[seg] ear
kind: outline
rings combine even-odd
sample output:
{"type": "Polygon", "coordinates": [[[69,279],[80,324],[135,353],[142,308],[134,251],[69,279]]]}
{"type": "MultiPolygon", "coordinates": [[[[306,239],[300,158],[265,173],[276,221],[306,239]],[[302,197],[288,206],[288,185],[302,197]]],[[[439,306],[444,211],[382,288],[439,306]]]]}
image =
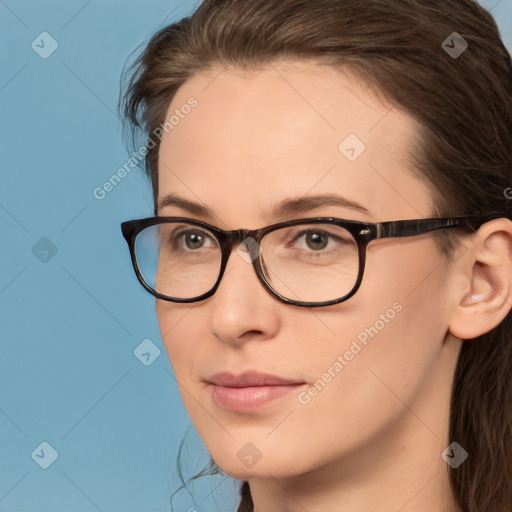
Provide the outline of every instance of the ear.
{"type": "Polygon", "coordinates": [[[449,332],[460,339],[472,339],[490,331],[503,320],[512,307],[512,222],[505,218],[498,218],[485,223],[465,243],[468,249],[464,256],[456,262],[457,277],[461,285],[456,293],[454,306],[449,319],[449,332]]]}

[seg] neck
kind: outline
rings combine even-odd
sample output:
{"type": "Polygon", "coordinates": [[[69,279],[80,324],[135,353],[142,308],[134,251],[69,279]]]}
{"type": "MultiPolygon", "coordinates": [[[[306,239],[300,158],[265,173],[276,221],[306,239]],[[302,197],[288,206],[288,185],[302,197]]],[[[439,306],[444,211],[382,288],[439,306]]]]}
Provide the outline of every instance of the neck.
{"type": "Polygon", "coordinates": [[[428,512],[434,510],[441,512],[462,512],[453,495],[450,485],[450,467],[441,456],[450,443],[448,436],[450,409],[451,381],[445,377],[451,373],[444,371],[439,374],[433,371],[431,385],[426,387],[424,394],[403,410],[400,415],[363,446],[357,446],[350,453],[332,454],[332,458],[321,467],[314,467],[309,473],[284,477],[248,478],[255,512],[296,512],[300,511],[317,512],[428,512]]]}
{"type": "Polygon", "coordinates": [[[462,512],[456,503],[450,488],[449,467],[440,455],[449,444],[445,439],[442,443],[426,428],[420,443],[405,440],[402,436],[396,435],[385,451],[381,451],[379,458],[372,454],[370,445],[365,452],[359,451],[308,473],[296,477],[249,479],[250,487],[256,512],[295,512],[299,511],[318,512],[406,512],[462,512]]]}

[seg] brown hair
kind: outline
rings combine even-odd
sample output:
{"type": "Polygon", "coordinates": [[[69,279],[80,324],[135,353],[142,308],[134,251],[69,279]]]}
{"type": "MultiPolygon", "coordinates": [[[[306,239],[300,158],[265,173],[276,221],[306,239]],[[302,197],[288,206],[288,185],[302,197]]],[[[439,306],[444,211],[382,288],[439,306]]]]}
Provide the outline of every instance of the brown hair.
{"type": "MultiPolygon", "coordinates": [[[[452,216],[481,212],[492,218],[512,218],[511,202],[504,191],[512,185],[512,58],[503,44],[495,21],[488,11],[472,0],[270,0],[204,0],[193,15],[165,27],[154,34],[142,53],[125,73],[129,78],[119,105],[134,134],[142,130],[146,142],[152,141],[154,147],[146,154],[145,167],[152,184],[155,203],[158,196],[158,142],[151,135],[164,122],[167,109],[177,90],[192,75],[213,65],[230,66],[247,69],[284,59],[312,59],[324,64],[349,71],[396,106],[409,113],[419,124],[412,156],[416,172],[430,182],[433,195],[432,216],[452,216]],[[453,39],[455,31],[469,44],[461,55],[451,55],[443,41],[453,39]]],[[[495,329],[477,338],[463,343],[453,383],[449,436],[469,452],[468,460],[449,473],[453,492],[464,512],[502,512],[512,510],[512,319],[510,313],[495,329]]],[[[441,252],[450,257],[456,244],[455,234],[442,230],[436,239],[441,252]]],[[[242,482],[239,512],[254,511],[249,485],[242,482]]]]}

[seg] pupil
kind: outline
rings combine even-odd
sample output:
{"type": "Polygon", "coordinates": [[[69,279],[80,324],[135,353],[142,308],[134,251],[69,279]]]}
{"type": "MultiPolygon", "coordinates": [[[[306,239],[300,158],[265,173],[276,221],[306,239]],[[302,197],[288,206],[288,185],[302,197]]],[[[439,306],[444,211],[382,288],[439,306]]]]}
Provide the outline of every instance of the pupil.
{"type": "Polygon", "coordinates": [[[202,239],[201,235],[196,234],[198,233],[193,233],[186,237],[186,244],[188,248],[193,249],[197,248],[201,246],[202,239]],[[197,245],[194,244],[198,243],[197,244],[197,245]]]}
{"type": "Polygon", "coordinates": [[[318,244],[318,242],[322,240],[322,236],[317,233],[312,233],[314,234],[309,234],[307,239],[308,241],[308,246],[310,245],[309,242],[310,241],[314,242],[313,243],[313,249],[322,249],[326,247],[327,243],[324,236],[324,243],[322,243],[318,244]],[[319,244],[322,247],[318,247],[319,244]],[[315,246],[316,243],[316,248],[315,246]]]}

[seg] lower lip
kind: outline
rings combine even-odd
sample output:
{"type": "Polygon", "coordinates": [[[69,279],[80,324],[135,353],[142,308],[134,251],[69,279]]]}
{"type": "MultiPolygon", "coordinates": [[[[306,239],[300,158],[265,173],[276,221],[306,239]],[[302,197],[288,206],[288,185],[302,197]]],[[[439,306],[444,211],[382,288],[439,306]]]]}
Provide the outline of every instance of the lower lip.
{"type": "Polygon", "coordinates": [[[225,409],[235,411],[252,411],[260,408],[299,389],[303,384],[287,385],[259,386],[238,388],[210,385],[212,396],[217,405],[225,409]]]}

